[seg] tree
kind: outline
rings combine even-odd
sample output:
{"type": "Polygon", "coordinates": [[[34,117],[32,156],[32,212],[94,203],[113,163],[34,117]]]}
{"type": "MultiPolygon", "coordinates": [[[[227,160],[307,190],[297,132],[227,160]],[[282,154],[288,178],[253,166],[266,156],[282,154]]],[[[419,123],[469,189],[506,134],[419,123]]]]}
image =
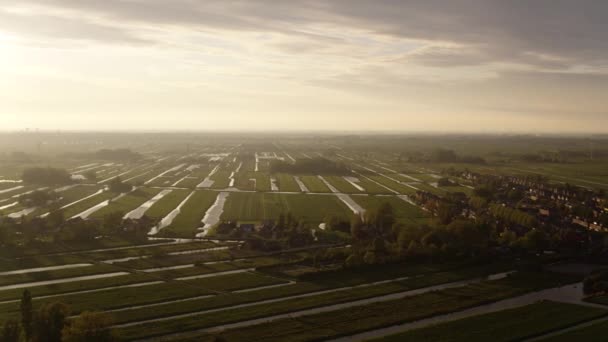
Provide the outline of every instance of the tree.
{"type": "Polygon", "coordinates": [[[28,341],[32,338],[33,322],[33,314],[32,299],[30,291],[26,289],[23,292],[21,301],[20,305],[21,317],[21,325],[25,335],[26,340],[28,341]]]}
{"type": "Polygon", "coordinates": [[[115,177],[110,181],[108,185],[111,192],[118,193],[125,193],[131,191],[132,187],[130,184],[126,183],[123,182],[120,177],[115,177]]]}
{"type": "Polygon", "coordinates": [[[4,323],[4,325],[2,331],[0,334],[0,341],[9,342],[18,342],[20,338],[21,333],[19,323],[15,320],[9,320],[4,323]]]}
{"type": "Polygon", "coordinates": [[[45,342],[62,342],[62,331],[65,325],[69,310],[66,304],[55,302],[44,306],[37,312],[34,318],[34,341],[45,342]]]}
{"type": "Polygon", "coordinates": [[[70,325],[65,327],[62,333],[62,342],[107,342],[114,341],[113,335],[111,329],[109,328],[111,324],[111,317],[104,313],[90,312],[83,312],[80,316],[73,320],[70,325]]]}
{"type": "Polygon", "coordinates": [[[59,210],[55,210],[50,212],[47,218],[50,227],[55,228],[62,226],[65,223],[66,219],[65,221],[64,211],[60,209],[59,210]]]}
{"type": "Polygon", "coordinates": [[[50,186],[53,185],[64,185],[73,183],[70,173],[63,169],[49,168],[29,168],[24,170],[22,175],[22,179],[24,183],[31,184],[37,184],[50,186]]]}
{"type": "Polygon", "coordinates": [[[92,182],[96,182],[97,180],[97,175],[95,171],[91,170],[84,173],[84,177],[88,180],[92,182]]]}
{"type": "Polygon", "coordinates": [[[118,211],[112,212],[103,216],[103,229],[105,233],[110,234],[120,234],[122,231],[122,226],[124,214],[125,213],[118,211]]]}

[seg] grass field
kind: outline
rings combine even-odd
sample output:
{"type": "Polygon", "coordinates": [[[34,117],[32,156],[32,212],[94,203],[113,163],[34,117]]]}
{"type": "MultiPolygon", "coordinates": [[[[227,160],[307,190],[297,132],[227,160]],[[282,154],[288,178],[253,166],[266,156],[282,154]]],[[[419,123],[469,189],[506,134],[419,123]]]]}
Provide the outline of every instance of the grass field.
{"type": "Polygon", "coordinates": [[[109,200],[117,196],[118,195],[109,191],[105,191],[101,193],[85,200],[77,203],[69,207],[64,210],[64,217],[68,218],[72,217],[104,201],[109,200]]]}
{"type": "Polygon", "coordinates": [[[4,275],[0,277],[0,286],[33,282],[57,279],[74,277],[87,275],[107,273],[121,271],[112,265],[101,265],[94,265],[75,268],[61,269],[49,271],[20,274],[4,275]]]}
{"type": "Polygon", "coordinates": [[[383,203],[389,203],[393,209],[396,217],[398,221],[412,223],[419,219],[429,217],[429,214],[417,207],[395,196],[351,196],[352,199],[367,210],[373,210],[379,207],[383,203]]]}
{"type": "Polygon", "coordinates": [[[145,213],[145,215],[152,218],[159,219],[163,218],[179,205],[188,195],[191,191],[189,190],[177,189],[172,191],[168,194],[152,205],[145,213]]]}
{"type": "MultiPolygon", "coordinates": [[[[359,306],[292,319],[281,319],[247,328],[231,330],[221,335],[229,341],[251,340],[272,341],[299,341],[322,340],[393,324],[420,319],[438,314],[451,312],[472,306],[494,301],[542,288],[559,284],[563,277],[528,275],[520,275],[503,280],[482,282],[459,288],[433,292],[405,298],[359,306]]],[[[399,286],[403,285],[389,283],[345,292],[341,291],[309,297],[285,300],[280,302],[191,317],[178,320],[172,320],[118,330],[119,336],[128,339],[159,335],[170,332],[197,329],[238,321],[263,317],[336,303],[340,303],[398,291],[399,286]]]]}
{"type": "Polygon", "coordinates": [[[608,335],[608,321],[605,320],[588,326],[583,327],[551,337],[545,338],[540,341],[544,342],[570,342],[574,341],[589,342],[605,342],[608,335]]]}
{"type": "Polygon", "coordinates": [[[277,187],[278,185],[280,191],[287,192],[300,192],[301,190],[297,183],[293,177],[292,175],[286,174],[280,173],[282,174],[276,174],[275,176],[277,180],[277,187]]]}
{"type": "Polygon", "coordinates": [[[359,181],[359,185],[365,189],[365,193],[372,194],[392,194],[394,193],[388,190],[384,187],[362,176],[358,176],[359,181]]]}
{"type": "Polygon", "coordinates": [[[339,191],[343,193],[363,193],[357,189],[343,178],[344,177],[338,176],[325,176],[324,178],[333,186],[339,191]]]}
{"type": "MultiPolygon", "coordinates": [[[[436,325],[421,329],[414,330],[373,341],[392,342],[434,341],[441,342],[471,342],[494,341],[498,342],[517,341],[560,329],[599,317],[608,314],[608,311],[578,305],[545,301],[522,307],[436,325]]],[[[587,341],[585,338],[579,341],[587,341]]]]}
{"type": "MultiPolygon", "coordinates": [[[[260,273],[248,272],[193,280],[171,281],[138,287],[103,290],[97,292],[65,295],[60,298],[62,302],[69,305],[71,314],[78,314],[83,311],[90,310],[112,310],[134,306],[166,302],[206,295],[216,295],[227,292],[263,286],[282,284],[286,281],[266,276],[260,273]]],[[[0,304],[0,321],[19,316],[19,303],[0,304]]],[[[140,318],[136,315],[143,315],[135,309],[115,314],[115,322],[126,322],[140,318]]],[[[164,308],[170,308],[171,304],[158,306],[156,310],[138,310],[149,312],[147,317],[162,315],[164,308]]],[[[35,299],[35,305],[39,306],[57,301],[57,298],[35,299]]]]}
{"type": "Polygon", "coordinates": [[[231,171],[223,169],[219,169],[215,174],[211,176],[211,180],[215,181],[214,182],[211,187],[215,189],[223,189],[228,187],[230,182],[229,178],[231,174],[231,171]]]}
{"type": "Polygon", "coordinates": [[[161,191],[161,189],[155,188],[145,188],[141,187],[133,191],[122,197],[110,202],[109,204],[91,215],[91,218],[100,218],[108,214],[119,212],[123,214],[123,215],[137,208],[144,203],[149,200],[161,191]]]}
{"type": "Polygon", "coordinates": [[[161,231],[160,235],[165,236],[192,237],[197,233],[196,229],[203,225],[201,221],[209,208],[214,202],[218,193],[210,191],[196,191],[193,196],[189,199],[181,209],[181,211],[173,221],[171,225],[165,228],[161,231]]]}
{"type": "Polygon", "coordinates": [[[310,192],[317,193],[327,193],[331,192],[329,188],[316,176],[311,176],[307,175],[309,176],[300,176],[301,181],[303,182],[310,192]]]}
{"type": "Polygon", "coordinates": [[[347,216],[349,212],[348,208],[334,196],[322,195],[290,194],[254,193],[232,193],[225,204],[222,219],[227,220],[258,221],[269,219],[277,219],[281,213],[285,214],[290,213],[296,217],[308,222],[319,223],[328,215],[333,214],[347,216]]]}
{"type": "MultiPolygon", "coordinates": [[[[375,174],[367,175],[367,176],[377,182],[387,187],[400,193],[401,194],[405,194],[410,195],[415,193],[416,189],[396,182],[384,176],[375,174]]],[[[393,178],[395,177],[390,177],[393,178]]]]}

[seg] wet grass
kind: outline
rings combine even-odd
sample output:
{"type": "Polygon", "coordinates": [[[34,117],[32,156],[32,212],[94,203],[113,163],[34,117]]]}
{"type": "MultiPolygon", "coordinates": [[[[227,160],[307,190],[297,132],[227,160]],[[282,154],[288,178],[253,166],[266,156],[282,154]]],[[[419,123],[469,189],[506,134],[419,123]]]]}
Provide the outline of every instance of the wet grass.
{"type": "Polygon", "coordinates": [[[277,180],[276,184],[279,188],[280,191],[287,192],[300,192],[301,190],[299,186],[295,180],[292,175],[286,174],[276,174],[275,176],[277,180]]]}
{"type": "Polygon", "coordinates": [[[190,194],[190,190],[177,189],[179,190],[173,190],[155,203],[145,212],[146,216],[156,219],[161,219],[167,215],[173,210],[190,194]]]}
{"type": "Polygon", "coordinates": [[[349,211],[347,207],[334,196],[321,195],[293,194],[253,193],[232,193],[227,199],[222,216],[222,220],[259,221],[270,219],[277,219],[280,214],[285,214],[290,213],[297,219],[301,219],[305,221],[317,224],[321,222],[329,215],[341,215],[345,217],[349,217],[349,211]]]}
{"type": "Polygon", "coordinates": [[[18,274],[6,275],[0,276],[0,286],[50,280],[83,276],[115,272],[121,271],[121,270],[109,265],[93,265],[91,266],[86,266],[74,268],[62,269],[48,271],[18,274]]]}
{"type": "Polygon", "coordinates": [[[346,181],[343,177],[339,176],[325,176],[324,178],[333,186],[340,192],[345,193],[362,193],[360,190],[356,189],[353,185],[346,181]]]}
{"type": "Polygon", "coordinates": [[[183,237],[194,237],[197,232],[197,228],[203,226],[202,220],[206,212],[213,204],[218,194],[217,192],[207,191],[196,191],[193,196],[189,199],[181,209],[181,211],[173,221],[171,225],[163,229],[159,234],[160,236],[183,237]]]}
{"type": "Polygon", "coordinates": [[[124,196],[111,202],[106,206],[91,215],[91,218],[100,218],[109,214],[118,212],[123,214],[123,215],[135,209],[153,197],[161,191],[160,189],[152,188],[139,188],[124,196]]]}
{"type": "Polygon", "coordinates": [[[317,193],[327,193],[331,192],[329,188],[316,176],[300,176],[300,179],[308,189],[310,192],[317,193]]]}
{"type": "Polygon", "coordinates": [[[543,342],[570,342],[574,341],[589,342],[605,342],[608,335],[608,321],[603,321],[594,324],[567,332],[551,337],[546,338],[541,340],[543,342]]]}
{"type": "MultiPolygon", "coordinates": [[[[75,315],[81,312],[93,310],[99,311],[126,308],[134,306],[160,303],[206,295],[220,295],[227,292],[264,286],[274,285],[286,283],[286,281],[254,272],[250,272],[199,279],[167,282],[138,287],[103,290],[98,292],[67,295],[53,298],[39,299],[34,299],[34,305],[39,308],[45,304],[61,301],[69,306],[71,314],[75,315]]],[[[133,316],[129,313],[141,311],[151,314],[162,312],[163,307],[186,305],[183,301],[179,303],[168,303],[157,307],[128,310],[121,313],[116,313],[121,322],[128,322],[133,316]]],[[[19,313],[19,303],[0,304],[0,321],[17,317],[19,313]]]]}
{"type": "Polygon", "coordinates": [[[381,204],[386,203],[390,204],[398,221],[405,222],[414,222],[415,219],[426,218],[430,215],[420,208],[413,205],[395,196],[351,196],[354,201],[367,210],[376,210],[381,204]]]}
{"type": "MultiPolygon", "coordinates": [[[[142,326],[122,329],[119,332],[129,339],[168,333],[179,330],[192,330],[251,319],[270,316],[300,310],[341,303],[404,291],[469,278],[472,274],[479,275],[480,270],[467,272],[442,272],[422,277],[417,277],[400,281],[327,293],[252,306],[208,314],[204,314],[180,319],[174,319],[156,323],[148,329],[148,324],[142,326]],[[177,330],[177,326],[182,327],[177,330]]],[[[332,288],[312,283],[299,283],[283,289],[275,289],[276,294],[269,294],[264,299],[284,297],[288,295],[285,291],[296,294],[301,286],[309,290],[303,293],[332,288]],[[279,297],[275,296],[281,292],[279,297]]],[[[206,310],[210,307],[197,307],[197,310],[206,310]]],[[[240,304],[240,302],[229,301],[231,305],[240,304]]],[[[186,312],[196,312],[192,306],[192,311],[186,312]]],[[[258,300],[263,300],[258,295],[258,300]]]]}
{"type": "Polygon", "coordinates": [[[64,215],[66,218],[70,218],[83,212],[88,209],[93,207],[98,204],[107,200],[109,200],[119,195],[108,191],[103,192],[85,200],[75,204],[69,207],[64,210],[64,215]]]}
{"type": "MultiPolygon", "coordinates": [[[[518,308],[473,317],[427,327],[402,333],[379,339],[373,341],[392,342],[426,341],[449,342],[472,342],[493,341],[497,342],[518,341],[574,325],[606,315],[608,311],[579,305],[545,301],[518,308]]],[[[580,341],[587,341],[587,339],[580,339],[580,341]]]]}
{"type": "Polygon", "coordinates": [[[291,319],[283,319],[250,327],[228,331],[221,335],[228,341],[238,341],[246,337],[252,340],[275,341],[304,341],[328,339],[426,318],[437,315],[461,310],[471,307],[523,294],[529,292],[555,286],[572,279],[550,274],[520,274],[502,280],[481,282],[463,287],[433,292],[401,299],[364,305],[291,319]]]}

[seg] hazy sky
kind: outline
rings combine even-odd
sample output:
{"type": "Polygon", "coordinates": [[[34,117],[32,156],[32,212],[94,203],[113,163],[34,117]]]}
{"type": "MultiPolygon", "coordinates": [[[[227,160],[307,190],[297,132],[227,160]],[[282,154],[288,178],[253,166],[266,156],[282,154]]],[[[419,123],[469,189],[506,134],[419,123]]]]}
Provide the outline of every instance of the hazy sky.
{"type": "Polygon", "coordinates": [[[334,130],[608,132],[608,1],[562,0],[368,0],[249,0],[0,0],[0,130],[34,129],[247,130],[334,130]]]}

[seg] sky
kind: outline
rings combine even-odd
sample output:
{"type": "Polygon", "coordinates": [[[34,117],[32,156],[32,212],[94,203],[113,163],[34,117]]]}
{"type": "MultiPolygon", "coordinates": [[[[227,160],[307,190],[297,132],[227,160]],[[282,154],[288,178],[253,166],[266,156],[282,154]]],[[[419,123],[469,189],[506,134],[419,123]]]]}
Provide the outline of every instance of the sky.
{"type": "Polygon", "coordinates": [[[608,133],[608,1],[600,0],[368,0],[237,0],[0,0],[0,130],[91,130],[286,131],[319,130],[327,131],[608,133]]]}

